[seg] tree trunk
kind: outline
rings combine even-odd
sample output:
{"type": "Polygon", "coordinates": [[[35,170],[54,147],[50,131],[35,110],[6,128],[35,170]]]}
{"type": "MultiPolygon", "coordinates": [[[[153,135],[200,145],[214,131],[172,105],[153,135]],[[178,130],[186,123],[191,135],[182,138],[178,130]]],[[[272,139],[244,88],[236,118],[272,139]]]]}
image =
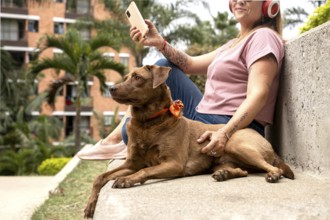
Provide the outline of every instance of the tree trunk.
{"type": "Polygon", "coordinates": [[[76,116],[74,122],[74,132],[75,144],[76,152],[78,152],[79,151],[81,147],[80,144],[81,146],[80,124],[80,120],[81,106],[80,97],[80,93],[79,84],[77,87],[76,108],[76,116]]]}

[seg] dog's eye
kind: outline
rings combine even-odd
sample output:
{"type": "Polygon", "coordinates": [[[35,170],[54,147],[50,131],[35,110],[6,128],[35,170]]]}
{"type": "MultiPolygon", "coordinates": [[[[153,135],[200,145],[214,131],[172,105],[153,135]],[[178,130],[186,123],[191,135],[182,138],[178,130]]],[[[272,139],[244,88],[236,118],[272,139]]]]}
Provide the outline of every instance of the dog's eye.
{"type": "Polygon", "coordinates": [[[134,80],[139,80],[143,78],[139,75],[137,74],[136,74],[133,75],[134,80]]]}

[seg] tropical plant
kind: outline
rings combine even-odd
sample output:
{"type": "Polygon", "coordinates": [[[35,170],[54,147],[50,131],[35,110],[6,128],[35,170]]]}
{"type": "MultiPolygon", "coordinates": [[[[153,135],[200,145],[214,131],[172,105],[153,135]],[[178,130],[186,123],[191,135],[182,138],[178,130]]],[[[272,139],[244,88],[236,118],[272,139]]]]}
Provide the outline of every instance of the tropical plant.
{"type": "MultiPolygon", "coordinates": [[[[284,22],[283,23],[284,27],[294,28],[294,27],[303,23],[308,16],[309,15],[305,9],[299,6],[298,6],[290,8],[286,9],[285,9],[283,18],[284,22]]],[[[326,3],[328,1],[326,0],[310,0],[309,2],[315,6],[313,7],[319,7],[326,3]]]]}
{"type": "Polygon", "coordinates": [[[292,28],[303,22],[308,15],[308,14],[305,9],[299,6],[296,7],[290,8],[289,8],[284,11],[284,20],[283,24],[285,28],[286,27],[292,28]]]}
{"type": "Polygon", "coordinates": [[[107,35],[102,33],[98,34],[89,41],[85,41],[77,30],[73,29],[69,29],[63,36],[46,35],[40,42],[38,46],[39,50],[40,50],[39,55],[45,50],[49,48],[56,48],[62,51],[61,55],[48,58],[36,59],[32,64],[30,68],[30,74],[37,75],[47,69],[55,69],[59,78],[54,82],[51,85],[47,91],[47,103],[54,108],[56,96],[63,86],[70,82],[76,82],[77,86],[77,95],[75,103],[76,111],[76,115],[74,123],[74,130],[76,150],[79,150],[81,146],[80,124],[81,98],[86,94],[88,94],[88,78],[92,76],[96,77],[100,83],[100,89],[102,93],[106,88],[104,70],[114,70],[121,74],[124,72],[124,66],[103,56],[99,49],[106,47],[111,47],[117,50],[120,46],[115,39],[111,38],[107,35]],[[61,71],[65,71],[65,75],[60,75],[61,71]]]}
{"type": "Polygon", "coordinates": [[[23,69],[13,69],[14,63],[11,59],[10,54],[9,56],[5,55],[7,60],[3,63],[1,75],[2,82],[1,83],[6,88],[2,88],[0,95],[0,142],[1,144],[14,150],[17,150],[17,147],[29,141],[27,130],[28,131],[26,122],[32,120],[31,113],[26,111],[27,106],[31,103],[34,93],[33,88],[34,82],[32,78],[26,75],[23,69]],[[11,64],[10,68],[5,66],[11,64]]]}
{"type": "Polygon", "coordinates": [[[23,149],[20,149],[16,152],[12,150],[5,150],[1,152],[0,161],[0,174],[3,175],[23,175],[30,174],[35,164],[33,154],[34,156],[34,153],[32,149],[27,149],[21,148],[23,149]]]}
{"type": "Polygon", "coordinates": [[[328,0],[324,5],[320,6],[317,8],[315,10],[310,16],[308,19],[308,20],[304,26],[300,29],[300,32],[303,33],[324,23],[328,21],[330,21],[330,1],[328,0]]]}

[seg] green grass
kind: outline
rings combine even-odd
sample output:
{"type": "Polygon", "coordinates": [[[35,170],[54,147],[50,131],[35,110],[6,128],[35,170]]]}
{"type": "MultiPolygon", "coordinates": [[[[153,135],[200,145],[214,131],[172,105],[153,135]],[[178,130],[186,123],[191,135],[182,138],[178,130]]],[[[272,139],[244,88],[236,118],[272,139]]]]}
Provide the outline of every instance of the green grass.
{"type": "Polygon", "coordinates": [[[83,212],[90,194],[93,182],[97,176],[106,171],[108,163],[108,161],[81,161],[78,165],[66,178],[59,186],[55,193],[52,193],[42,206],[36,211],[32,217],[32,220],[76,220],[83,219],[84,213],[83,212]]]}

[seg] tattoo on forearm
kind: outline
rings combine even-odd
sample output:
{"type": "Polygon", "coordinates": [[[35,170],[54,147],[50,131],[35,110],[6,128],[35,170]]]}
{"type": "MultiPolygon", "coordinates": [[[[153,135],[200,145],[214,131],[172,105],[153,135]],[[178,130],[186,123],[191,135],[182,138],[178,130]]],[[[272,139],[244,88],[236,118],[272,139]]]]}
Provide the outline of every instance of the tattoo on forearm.
{"type": "Polygon", "coordinates": [[[248,115],[248,114],[247,112],[243,114],[240,119],[229,132],[229,136],[231,136],[234,132],[238,130],[239,126],[241,123],[242,122],[245,120],[248,115]]]}
{"type": "Polygon", "coordinates": [[[167,44],[164,50],[163,52],[162,50],[163,55],[173,63],[179,67],[183,70],[186,70],[188,66],[188,55],[183,52],[176,49],[169,44],[167,44]]]}

